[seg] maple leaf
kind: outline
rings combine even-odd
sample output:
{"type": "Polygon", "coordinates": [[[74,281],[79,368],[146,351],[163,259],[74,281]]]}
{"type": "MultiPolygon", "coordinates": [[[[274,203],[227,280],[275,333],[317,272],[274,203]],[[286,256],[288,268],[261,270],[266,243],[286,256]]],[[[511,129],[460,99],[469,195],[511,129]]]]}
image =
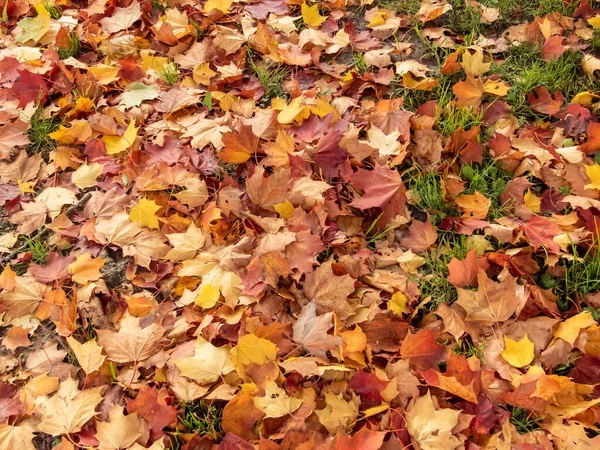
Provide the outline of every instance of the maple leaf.
{"type": "Polygon", "coordinates": [[[440,332],[428,329],[423,329],[414,334],[409,332],[402,344],[400,348],[400,353],[403,358],[410,359],[410,362],[420,368],[424,369],[435,366],[444,360],[448,350],[443,346],[435,342],[440,332]]]}
{"type": "Polygon", "coordinates": [[[303,20],[306,25],[313,28],[318,28],[327,18],[320,15],[319,12],[318,4],[315,4],[309,7],[304,1],[301,6],[301,11],[303,20]]]}
{"type": "Polygon", "coordinates": [[[91,281],[96,281],[102,277],[100,270],[106,262],[100,258],[93,259],[90,253],[85,253],[85,254],[78,256],[76,261],[72,262],[68,267],[68,272],[71,276],[72,280],[80,284],[84,285],[91,281]]]}
{"type": "Polygon", "coordinates": [[[479,78],[475,78],[471,75],[467,75],[467,79],[465,81],[461,81],[455,84],[452,89],[458,99],[457,106],[466,108],[471,107],[475,109],[480,106],[482,96],[485,92],[483,84],[479,78]]]}
{"type": "Polygon", "coordinates": [[[328,260],[313,272],[307,275],[304,285],[305,292],[308,298],[315,301],[317,313],[325,313],[333,311],[343,320],[349,316],[353,311],[347,299],[349,295],[354,292],[354,281],[349,275],[335,276],[332,269],[333,260],[328,260]]]}
{"type": "Polygon", "coordinates": [[[122,406],[118,405],[114,405],[109,414],[110,423],[99,421],[96,424],[97,431],[95,435],[99,442],[99,450],[116,450],[130,447],[143,433],[143,427],[137,413],[128,414],[127,416],[124,415],[122,406]]]}
{"type": "Polygon", "coordinates": [[[461,64],[466,74],[474,77],[478,77],[482,75],[490,69],[491,62],[483,63],[483,56],[484,56],[482,51],[476,51],[472,55],[469,51],[465,51],[462,55],[462,60],[461,64]]]}
{"type": "Polygon", "coordinates": [[[127,399],[127,410],[128,414],[135,413],[151,425],[151,440],[158,440],[166,434],[162,430],[168,426],[174,424],[177,420],[177,410],[167,404],[169,394],[164,390],[158,391],[157,388],[145,386],[140,391],[135,399],[127,399]]]}
{"type": "Polygon", "coordinates": [[[478,262],[476,249],[472,248],[467,254],[464,260],[458,260],[457,258],[453,257],[448,266],[449,273],[448,280],[453,285],[458,288],[462,288],[466,286],[472,287],[476,286],[479,266],[478,262]]]}
{"type": "Polygon", "coordinates": [[[48,93],[48,87],[45,79],[39,75],[30,72],[26,70],[18,70],[19,80],[14,83],[10,93],[19,100],[19,107],[24,107],[31,102],[38,102],[43,105],[46,102],[48,93]]]}
{"type": "Polygon", "coordinates": [[[24,43],[31,40],[37,43],[50,29],[50,14],[43,3],[39,3],[33,6],[38,14],[35,18],[30,18],[22,19],[18,24],[23,30],[16,39],[16,43],[24,43]]]}
{"type": "Polygon", "coordinates": [[[336,437],[335,446],[335,450],[378,450],[381,446],[385,437],[386,432],[377,432],[369,430],[367,426],[363,426],[356,435],[352,437],[339,434],[336,437]]]}
{"type": "Polygon", "coordinates": [[[155,213],[162,208],[152,200],[143,197],[136,206],[132,208],[129,214],[129,219],[133,222],[135,222],[142,226],[146,226],[150,228],[157,229],[159,228],[159,220],[155,213]]]}
{"type": "Polygon", "coordinates": [[[29,313],[33,313],[39,305],[44,299],[44,293],[50,290],[50,287],[45,284],[40,283],[34,280],[31,276],[25,275],[24,277],[15,277],[15,288],[11,291],[4,291],[0,293],[0,304],[7,309],[5,320],[9,318],[17,318],[29,313]]]}
{"type": "Polygon", "coordinates": [[[72,336],[67,337],[67,341],[77,360],[82,369],[89,375],[100,368],[107,356],[102,355],[102,349],[95,340],[91,340],[82,344],[77,341],[72,336]]]}
{"type": "Polygon", "coordinates": [[[339,348],[343,342],[341,336],[334,336],[327,333],[333,326],[333,313],[330,312],[317,316],[316,312],[317,308],[317,304],[313,301],[304,306],[297,320],[293,325],[293,334],[292,339],[297,343],[303,346],[306,351],[315,356],[322,357],[326,357],[327,351],[333,350],[339,348]]]}
{"type": "Polygon", "coordinates": [[[349,401],[345,400],[342,394],[335,394],[329,391],[325,395],[325,401],[326,405],[324,409],[314,411],[318,417],[321,424],[326,427],[330,434],[335,434],[341,430],[347,430],[353,426],[358,416],[359,408],[359,397],[353,394],[349,401]]]}
{"type": "Polygon", "coordinates": [[[32,441],[34,437],[34,431],[36,431],[33,421],[25,421],[16,426],[12,426],[7,424],[0,424],[0,450],[12,450],[16,449],[25,450],[37,450],[32,441]]]}
{"type": "Polygon", "coordinates": [[[172,361],[179,369],[182,375],[194,380],[200,384],[206,384],[214,382],[235,369],[231,361],[230,356],[231,346],[216,347],[204,339],[199,335],[195,343],[194,356],[179,360],[172,361]]]}
{"type": "Polygon", "coordinates": [[[495,282],[490,279],[482,269],[479,269],[478,276],[478,290],[474,291],[458,288],[458,299],[456,304],[462,307],[467,313],[466,320],[489,326],[508,320],[511,316],[522,309],[527,299],[524,287],[517,284],[517,280],[511,276],[506,269],[498,276],[499,282],[495,282]]]}
{"type": "Polygon", "coordinates": [[[264,413],[254,406],[253,398],[249,392],[239,393],[232,398],[227,404],[223,410],[222,421],[223,430],[227,433],[232,433],[244,439],[251,440],[256,439],[255,429],[255,425],[257,421],[264,417],[264,413]]]}
{"type": "Polygon", "coordinates": [[[68,377],[65,381],[61,382],[59,390],[52,397],[40,399],[38,404],[42,417],[38,430],[53,435],[59,435],[75,433],[81,430],[84,425],[95,415],[95,409],[102,399],[100,392],[103,388],[103,386],[92,388],[88,388],[81,391],[77,389],[78,381],[68,377]]]}
{"type": "Polygon", "coordinates": [[[415,441],[418,448],[424,450],[453,450],[459,447],[461,443],[451,431],[458,423],[460,411],[447,408],[442,408],[436,409],[433,402],[429,389],[424,396],[418,398],[411,409],[406,412],[406,428],[415,441]]]}
{"type": "Polygon", "coordinates": [[[68,265],[75,261],[75,258],[71,256],[67,257],[63,257],[54,252],[50,252],[46,258],[46,262],[43,266],[35,264],[31,266],[30,271],[36,281],[43,283],[50,283],[54,281],[61,281],[69,276],[68,265]]]}
{"type": "Polygon", "coordinates": [[[253,132],[251,126],[243,125],[239,128],[239,132],[229,132],[224,134],[222,138],[223,147],[218,154],[219,159],[226,163],[242,164],[249,160],[251,156],[255,154],[257,150],[259,141],[258,137],[253,132]]]}
{"type": "Polygon", "coordinates": [[[15,123],[8,123],[0,127],[0,160],[11,158],[11,152],[15,147],[28,145],[31,141],[25,132],[26,129],[21,121],[15,123]]]}
{"type": "Polygon", "coordinates": [[[560,252],[560,245],[552,239],[562,233],[562,229],[557,225],[546,218],[534,215],[529,218],[529,220],[520,227],[529,240],[534,249],[539,249],[542,245],[552,252],[560,252]]]}
{"type": "Polygon", "coordinates": [[[141,14],[140,3],[134,0],[128,7],[124,8],[116,7],[111,17],[105,17],[100,20],[103,30],[109,33],[115,33],[130,28],[135,22],[141,18],[141,14]]]}
{"type": "Polygon", "coordinates": [[[260,410],[265,413],[265,418],[277,418],[285,416],[294,412],[302,405],[302,400],[288,396],[285,391],[281,388],[273,381],[268,381],[265,387],[265,395],[262,397],[253,397],[254,405],[260,410]]]}
{"type": "Polygon", "coordinates": [[[514,367],[520,368],[529,365],[533,360],[535,356],[534,353],[534,345],[526,335],[520,341],[515,341],[505,336],[504,338],[505,344],[505,348],[501,353],[502,357],[514,367]]]}
{"type": "Polygon", "coordinates": [[[364,192],[362,196],[353,200],[350,205],[363,210],[375,207],[383,209],[385,213],[383,219],[384,224],[388,222],[400,214],[404,214],[406,206],[406,189],[398,172],[387,168],[378,166],[371,171],[359,170],[351,176],[352,185],[356,188],[360,189],[364,192]]]}
{"type": "Polygon", "coordinates": [[[408,248],[413,251],[418,252],[423,252],[429,249],[437,240],[437,232],[435,228],[431,223],[428,216],[427,221],[423,222],[417,220],[413,220],[410,227],[408,236],[404,237],[399,241],[401,245],[408,248]]]}
{"type": "Polygon", "coordinates": [[[159,343],[163,335],[164,331],[161,325],[155,322],[141,329],[140,320],[127,314],[124,319],[120,322],[120,328],[118,332],[107,330],[98,330],[98,342],[105,352],[109,360],[118,363],[140,362],[152,356],[160,347],[159,343]]]}
{"type": "Polygon", "coordinates": [[[528,102],[532,105],[533,110],[552,116],[559,112],[565,100],[561,93],[558,91],[554,91],[554,99],[546,87],[540,87],[535,90],[535,93],[529,93],[527,97],[528,102]]]}

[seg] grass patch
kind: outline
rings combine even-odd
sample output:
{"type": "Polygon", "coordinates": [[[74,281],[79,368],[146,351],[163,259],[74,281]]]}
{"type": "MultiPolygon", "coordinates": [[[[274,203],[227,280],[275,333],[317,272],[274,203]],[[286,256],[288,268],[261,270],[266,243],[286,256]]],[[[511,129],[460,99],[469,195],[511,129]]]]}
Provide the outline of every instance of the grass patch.
{"type": "Polygon", "coordinates": [[[534,416],[532,412],[520,407],[513,407],[511,411],[510,423],[515,426],[519,434],[524,434],[541,429],[538,424],[541,419],[534,416]]]}
{"type": "Polygon", "coordinates": [[[572,245],[573,260],[568,260],[563,257],[562,261],[565,271],[564,276],[555,278],[549,277],[547,273],[540,277],[540,283],[541,287],[548,286],[547,288],[552,288],[554,293],[558,296],[558,305],[561,310],[568,310],[569,304],[578,298],[581,299],[588,294],[600,291],[600,251],[598,245],[593,245],[583,252],[579,251],[576,245],[572,245]]]}
{"type": "Polygon", "coordinates": [[[285,65],[278,64],[273,62],[267,62],[263,60],[260,65],[255,62],[252,50],[248,46],[247,55],[247,60],[263,87],[264,91],[259,104],[267,105],[271,99],[276,97],[287,98],[287,94],[283,92],[282,85],[283,81],[289,76],[289,68],[285,65]]]}
{"type": "Polygon", "coordinates": [[[500,15],[498,20],[491,25],[497,29],[503,29],[509,26],[532,21],[537,16],[541,17],[556,11],[567,16],[572,16],[579,2],[567,4],[562,0],[481,0],[481,3],[485,6],[500,9],[500,15]]]}
{"type": "Polygon", "coordinates": [[[457,34],[465,36],[465,44],[470,45],[475,38],[479,35],[482,27],[480,11],[467,4],[465,0],[455,0],[451,2],[453,9],[448,12],[447,21],[448,19],[448,27],[457,34]]]}
{"type": "Polygon", "coordinates": [[[54,2],[50,1],[45,1],[43,4],[44,7],[49,14],[52,19],[57,20],[61,17],[63,12],[61,7],[55,5],[54,2]]]}
{"type": "Polygon", "coordinates": [[[437,78],[439,84],[430,91],[419,90],[406,88],[402,84],[402,77],[396,77],[390,84],[390,94],[392,98],[396,98],[403,97],[403,104],[404,108],[414,112],[422,105],[428,101],[433,100],[437,101],[438,108],[445,108],[453,99],[453,95],[452,87],[463,78],[463,74],[458,73],[449,76],[440,74],[437,78]]]}
{"type": "Polygon", "coordinates": [[[464,356],[468,358],[475,356],[483,362],[484,354],[485,350],[483,344],[476,345],[469,340],[464,339],[460,339],[457,344],[452,350],[453,354],[460,356],[464,356]]]}
{"type": "Polygon", "coordinates": [[[352,55],[352,59],[354,66],[354,67],[358,73],[362,76],[363,74],[367,72],[369,67],[364,59],[363,54],[359,52],[353,52],[352,55]]]}
{"type": "Polygon", "coordinates": [[[449,273],[447,263],[451,258],[442,254],[438,251],[434,250],[423,255],[426,261],[425,265],[421,267],[425,273],[418,281],[422,301],[431,296],[431,300],[424,306],[431,311],[435,311],[440,303],[445,303],[450,304],[457,300],[458,296],[456,289],[447,279],[449,273]]]}
{"type": "Polygon", "coordinates": [[[76,57],[80,55],[81,49],[81,45],[79,37],[76,32],[71,32],[65,40],[61,44],[57,49],[58,54],[61,60],[66,59],[70,57],[76,57]]]}
{"type": "Polygon", "coordinates": [[[438,108],[436,115],[436,125],[438,128],[440,133],[447,137],[460,128],[467,130],[475,126],[483,124],[483,111],[477,111],[470,108],[458,107],[454,105],[448,105],[444,108],[438,108]]]}
{"type": "Polygon", "coordinates": [[[178,68],[176,63],[172,62],[167,63],[158,73],[158,75],[167,85],[171,86],[177,82],[179,78],[178,68]]]}
{"type": "Polygon", "coordinates": [[[526,43],[516,46],[511,46],[505,57],[504,63],[493,62],[489,74],[498,74],[505,81],[512,86],[504,100],[512,107],[512,112],[526,119],[547,117],[531,110],[527,101],[527,95],[535,89],[544,86],[552,93],[559,90],[568,103],[577,93],[588,90],[594,92],[598,91],[600,84],[592,78],[584,74],[581,68],[581,61],[583,56],[580,52],[568,51],[555,61],[546,62],[541,57],[541,49],[533,43],[526,43]]]}
{"type": "Polygon", "coordinates": [[[218,440],[222,436],[223,432],[221,424],[223,408],[209,404],[200,399],[191,402],[183,403],[182,415],[179,416],[179,421],[187,428],[187,432],[192,433],[198,433],[200,436],[207,435],[211,436],[214,440],[218,440]]]}
{"type": "Polygon", "coordinates": [[[412,16],[416,14],[419,10],[421,6],[421,0],[380,0],[378,3],[379,8],[391,10],[396,13],[408,15],[412,16]]]}
{"type": "Polygon", "coordinates": [[[476,164],[466,165],[461,168],[460,174],[463,180],[468,181],[465,190],[460,194],[471,195],[477,191],[482,194],[487,198],[491,200],[491,205],[488,212],[488,219],[495,219],[506,215],[506,211],[504,207],[501,203],[499,197],[503,192],[508,182],[513,178],[511,173],[504,170],[491,158],[485,158],[482,165],[476,164]]]}
{"type": "Polygon", "coordinates": [[[428,213],[431,221],[436,226],[448,215],[452,215],[455,211],[452,209],[450,204],[443,199],[441,183],[441,177],[437,173],[428,171],[421,171],[416,175],[411,175],[406,182],[409,189],[415,202],[415,206],[422,211],[428,213]]]}
{"type": "Polygon", "coordinates": [[[40,265],[45,265],[47,257],[50,251],[50,247],[38,236],[33,238],[23,237],[28,247],[24,251],[30,253],[31,257],[31,261],[22,261],[11,265],[11,269],[19,276],[24,274],[28,269],[30,262],[40,265]]]}
{"type": "Polygon", "coordinates": [[[56,148],[56,142],[47,135],[54,132],[60,127],[60,121],[56,118],[44,118],[42,108],[38,106],[38,108],[31,118],[30,127],[27,133],[31,142],[27,148],[27,153],[30,155],[38,153],[47,150],[52,150],[56,148]]]}

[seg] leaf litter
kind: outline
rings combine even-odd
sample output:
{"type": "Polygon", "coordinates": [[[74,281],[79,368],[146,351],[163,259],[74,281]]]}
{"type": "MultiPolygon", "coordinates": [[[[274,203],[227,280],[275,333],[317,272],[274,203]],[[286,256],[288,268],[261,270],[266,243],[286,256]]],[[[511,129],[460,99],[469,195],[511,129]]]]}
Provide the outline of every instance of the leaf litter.
{"type": "Polygon", "coordinates": [[[141,1],[4,0],[2,7],[0,66],[0,250],[3,262],[0,277],[0,449],[339,449],[589,449],[600,440],[600,232],[600,164],[599,87],[600,9],[590,0],[498,0],[363,0],[314,2],[273,0],[141,1]]]}

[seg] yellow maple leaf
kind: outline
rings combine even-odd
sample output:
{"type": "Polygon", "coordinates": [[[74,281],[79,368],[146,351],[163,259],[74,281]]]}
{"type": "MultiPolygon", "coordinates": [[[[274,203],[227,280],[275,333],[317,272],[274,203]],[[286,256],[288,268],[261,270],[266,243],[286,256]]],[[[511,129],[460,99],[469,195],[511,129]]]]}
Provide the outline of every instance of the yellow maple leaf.
{"type": "Polygon", "coordinates": [[[198,295],[195,300],[195,305],[199,306],[205,309],[209,309],[214,307],[220,298],[221,294],[218,288],[210,284],[204,284],[199,287],[198,291],[198,295]]]}
{"type": "Polygon", "coordinates": [[[202,385],[212,383],[218,380],[223,376],[231,372],[235,369],[231,361],[230,354],[231,347],[228,344],[217,348],[200,336],[198,336],[195,345],[195,350],[193,356],[173,361],[182,375],[195,381],[202,385]]]}
{"type": "Polygon", "coordinates": [[[600,28],[600,15],[595,15],[595,16],[588,19],[587,20],[588,24],[592,26],[595,30],[596,29],[600,28]]]}
{"type": "Polygon", "coordinates": [[[301,7],[302,16],[304,23],[308,26],[312,28],[318,28],[328,17],[321,16],[318,8],[318,4],[313,5],[309,7],[304,1],[301,7]]]}
{"type": "Polygon", "coordinates": [[[392,311],[396,315],[400,316],[403,314],[408,314],[409,312],[406,305],[407,301],[406,297],[400,290],[392,295],[391,299],[387,303],[387,309],[392,311]]]}
{"type": "Polygon", "coordinates": [[[585,311],[573,316],[561,323],[553,338],[552,342],[559,338],[567,342],[572,345],[574,345],[575,341],[578,337],[582,329],[587,329],[596,323],[592,315],[589,311],[585,311]]]}
{"type": "Polygon", "coordinates": [[[209,68],[210,64],[209,62],[205,62],[197,66],[193,71],[193,78],[196,83],[208,86],[210,85],[210,79],[218,73],[209,68]]]}
{"type": "Polygon", "coordinates": [[[66,127],[61,125],[57,131],[48,134],[49,137],[55,140],[60,144],[67,145],[71,145],[78,141],[83,143],[92,137],[92,128],[86,120],[73,120],[70,127],[66,127]]]}
{"type": "Polygon", "coordinates": [[[92,339],[82,344],[69,335],[66,339],[76,358],[80,366],[88,375],[101,367],[107,357],[102,355],[102,348],[97,344],[96,340],[92,339]]]}
{"type": "Polygon", "coordinates": [[[294,207],[292,203],[288,200],[284,202],[276,204],[273,206],[277,213],[279,214],[280,218],[288,219],[293,216],[294,212],[294,207]]]}
{"type": "Polygon", "coordinates": [[[524,200],[525,206],[533,212],[536,213],[540,213],[541,211],[541,198],[532,193],[530,189],[529,188],[527,192],[524,196],[524,200]]]}
{"type": "Polygon", "coordinates": [[[585,91],[577,94],[573,97],[570,103],[575,104],[591,105],[594,101],[596,99],[600,98],[600,96],[591,92],[587,91],[585,91]]]}
{"type": "Polygon", "coordinates": [[[302,102],[302,97],[297,97],[292,99],[289,104],[282,109],[277,116],[278,123],[283,124],[290,124],[297,120],[301,121],[308,116],[302,113],[308,112],[310,115],[310,111],[302,102]]]}
{"type": "Polygon", "coordinates": [[[484,91],[485,93],[501,97],[506,96],[511,88],[511,86],[504,82],[500,80],[494,80],[488,79],[483,85],[484,91]]]}
{"type": "Polygon", "coordinates": [[[465,51],[462,56],[462,62],[461,64],[466,74],[476,77],[483,75],[484,73],[488,71],[491,65],[491,61],[486,63],[483,62],[484,54],[480,51],[476,51],[473,55],[469,51],[465,51]]]}
{"type": "Polygon", "coordinates": [[[266,339],[260,338],[253,334],[248,334],[243,336],[239,339],[238,344],[234,349],[232,353],[232,359],[239,364],[246,365],[252,363],[262,365],[269,361],[275,360],[277,353],[277,346],[272,342],[266,339]]]}
{"type": "Polygon", "coordinates": [[[103,274],[99,271],[104,265],[104,260],[100,258],[92,258],[91,253],[86,253],[77,257],[77,260],[68,266],[68,271],[72,276],[73,281],[80,284],[85,285],[91,281],[97,281],[103,274]]]}
{"type": "Polygon", "coordinates": [[[367,26],[368,28],[372,28],[378,26],[385,25],[388,15],[388,13],[384,11],[379,11],[375,17],[373,17],[367,26]]]}
{"type": "Polygon", "coordinates": [[[229,9],[233,2],[233,0],[208,0],[204,7],[203,11],[206,13],[210,12],[215,9],[225,13],[225,14],[229,12],[229,9]]]}
{"type": "Polygon", "coordinates": [[[501,353],[503,358],[514,367],[519,368],[529,365],[533,360],[535,356],[534,353],[534,344],[526,335],[519,341],[515,341],[505,336],[504,338],[505,344],[505,348],[501,353]]]}
{"type": "Polygon", "coordinates": [[[600,165],[596,164],[590,166],[584,166],[587,174],[591,181],[591,183],[585,185],[583,189],[596,189],[600,190],[600,165]]]}
{"type": "Polygon", "coordinates": [[[18,180],[17,184],[19,189],[22,193],[34,193],[34,188],[36,184],[36,182],[23,182],[22,180],[18,180]]]}
{"type": "Polygon", "coordinates": [[[131,121],[122,136],[103,135],[102,139],[105,143],[107,152],[108,155],[117,154],[126,150],[130,148],[134,143],[137,136],[138,128],[136,128],[134,120],[131,121]]]}
{"type": "Polygon", "coordinates": [[[138,205],[131,209],[129,216],[130,222],[135,222],[143,226],[146,226],[150,228],[159,229],[159,221],[156,212],[162,207],[151,200],[143,197],[138,204],[138,205]]]}

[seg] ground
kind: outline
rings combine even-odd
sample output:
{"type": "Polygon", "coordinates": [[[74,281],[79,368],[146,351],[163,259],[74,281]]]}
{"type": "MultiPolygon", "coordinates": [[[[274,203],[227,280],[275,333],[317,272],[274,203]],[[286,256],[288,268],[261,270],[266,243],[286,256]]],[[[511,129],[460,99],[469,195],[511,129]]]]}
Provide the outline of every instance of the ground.
{"type": "Polygon", "coordinates": [[[600,103],[600,4],[586,0],[396,0],[303,2],[299,0],[48,1],[1,0],[0,53],[0,450],[221,449],[407,449],[588,448],[600,443],[600,380],[600,127],[597,114],[600,103]]]}

